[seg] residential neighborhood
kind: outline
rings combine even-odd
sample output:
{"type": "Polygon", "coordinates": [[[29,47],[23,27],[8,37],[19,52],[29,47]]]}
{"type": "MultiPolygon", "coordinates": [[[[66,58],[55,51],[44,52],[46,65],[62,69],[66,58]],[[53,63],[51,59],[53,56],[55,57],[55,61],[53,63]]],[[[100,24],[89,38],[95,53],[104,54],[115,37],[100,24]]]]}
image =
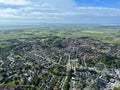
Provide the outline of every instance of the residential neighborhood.
{"type": "Polygon", "coordinates": [[[51,38],[44,39],[34,38],[29,38],[17,39],[7,40],[7,42],[17,43],[18,44],[13,46],[8,49],[2,49],[1,47],[0,58],[0,90],[114,90],[114,88],[119,88],[120,86],[120,45],[111,43],[105,43],[101,41],[92,39],[86,37],[82,38],[67,38],[53,37],[51,38]]]}

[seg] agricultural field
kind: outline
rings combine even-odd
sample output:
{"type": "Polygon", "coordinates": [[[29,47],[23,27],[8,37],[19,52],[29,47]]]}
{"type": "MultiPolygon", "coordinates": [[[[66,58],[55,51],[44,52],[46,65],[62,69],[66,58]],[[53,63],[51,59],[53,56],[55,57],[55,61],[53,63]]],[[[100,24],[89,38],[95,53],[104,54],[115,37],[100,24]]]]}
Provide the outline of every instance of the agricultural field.
{"type": "Polygon", "coordinates": [[[7,40],[15,39],[26,38],[40,38],[45,39],[51,37],[55,37],[70,38],[74,38],[87,37],[93,39],[100,40],[104,42],[115,43],[120,44],[120,27],[118,26],[102,26],[104,27],[96,26],[69,26],[65,27],[61,26],[62,27],[57,27],[53,26],[55,27],[43,27],[37,28],[21,29],[0,30],[0,44],[1,48],[6,48],[10,46],[16,45],[18,43],[15,43],[7,42],[7,40]]]}
{"type": "Polygon", "coordinates": [[[0,40],[1,39],[12,39],[21,38],[36,37],[54,36],[67,37],[65,38],[72,37],[83,37],[81,36],[85,37],[86,36],[95,38],[93,37],[95,37],[103,39],[108,38],[119,38],[120,27],[117,26],[112,28],[110,27],[106,27],[100,28],[103,26],[99,27],[95,26],[93,27],[83,26],[85,27],[75,26],[71,27],[67,26],[68,27],[45,27],[37,28],[23,29],[5,30],[1,30],[0,40]]]}

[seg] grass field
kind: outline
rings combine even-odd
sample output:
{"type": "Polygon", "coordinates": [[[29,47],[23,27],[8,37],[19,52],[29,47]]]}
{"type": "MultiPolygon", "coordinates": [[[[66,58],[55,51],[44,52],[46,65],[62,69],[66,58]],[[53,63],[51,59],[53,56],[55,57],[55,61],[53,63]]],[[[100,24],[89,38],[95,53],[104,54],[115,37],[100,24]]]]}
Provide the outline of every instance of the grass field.
{"type": "Polygon", "coordinates": [[[71,27],[67,26],[65,27],[46,27],[36,28],[26,29],[22,29],[6,30],[1,30],[0,33],[0,47],[3,48],[4,48],[14,45],[18,44],[16,43],[11,43],[6,41],[6,40],[22,38],[33,38],[31,37],[37,38],[35,37],[40,38],[46,38],[50,37],[57,36],[65,38],[73,38],[88,37],[93,39],[100,40],[105,42],[116,43],[120,44],[120,27],[116,26],[117,27],[113,26],[115,27],[109,26],[104,27],[100,26],[102,27],[95,26],[97,27],[93,26],[83,26],[85,27],[81,26],[82,27],[78,26],[73,26],[71,27]]]}

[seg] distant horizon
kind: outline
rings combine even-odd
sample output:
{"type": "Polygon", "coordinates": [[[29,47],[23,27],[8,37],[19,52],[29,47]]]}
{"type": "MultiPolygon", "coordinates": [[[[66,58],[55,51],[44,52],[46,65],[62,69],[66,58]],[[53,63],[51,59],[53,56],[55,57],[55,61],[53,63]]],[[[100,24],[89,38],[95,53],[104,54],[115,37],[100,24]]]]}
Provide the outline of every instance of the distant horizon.
{"type": "Polygon", "coordinates": [[[95,27],[100,26],[100,27],[105,26],[109,27],[107,26],[112,27],[116,26],[119,27],[120,25],[120,24],[73,24],[65,23],[67,24],[57,23],[46,23],[42,24],[30,25],[31,24],[26,25],[22,24],[24,25],[0,25],[0,30],[5,30],[18,29],[28,29],[35,28],[48,27],[76,27],[74,26],[79,27],[87,27],[85,26],[91,27],[95,27]]]}

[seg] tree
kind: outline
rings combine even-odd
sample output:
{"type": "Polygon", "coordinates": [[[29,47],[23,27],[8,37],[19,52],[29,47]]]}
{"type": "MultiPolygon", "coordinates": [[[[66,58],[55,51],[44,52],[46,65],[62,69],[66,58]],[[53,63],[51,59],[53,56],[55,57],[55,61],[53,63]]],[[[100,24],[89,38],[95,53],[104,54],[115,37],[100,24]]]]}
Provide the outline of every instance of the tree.
{"type": "Polygon", "coordinates": [[[115,87],[114,90],[120,90],[120,86],[119,88],[115,87]]]}

